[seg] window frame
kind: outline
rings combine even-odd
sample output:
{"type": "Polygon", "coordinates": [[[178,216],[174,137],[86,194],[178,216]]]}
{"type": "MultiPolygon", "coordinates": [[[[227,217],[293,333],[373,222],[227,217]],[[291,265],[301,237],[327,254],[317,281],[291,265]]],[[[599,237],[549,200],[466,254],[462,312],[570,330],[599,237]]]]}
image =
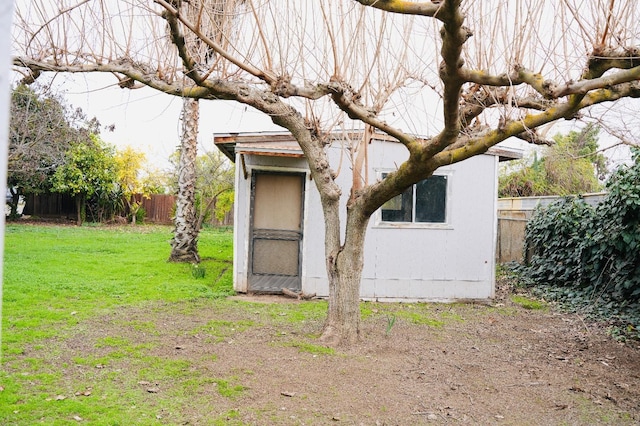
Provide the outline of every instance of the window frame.
{"type": "MultiPolygon", "coordinates": [[[[453,182],[453,170],[439,170],[433,173],[433,176],[442,176],[446,177],[445,203],[445,218],[444,222],[415,222],[416,191],[416,184],[413,185],[412,198],[412,222],[383,221],[382,217],[382,207],[378,208],[375,214],[375,223],[374,227],[379,228],[390,228],[433,229],[453,229],[453,225],[451,219],[452,194],[453,182]]],[[[379,179],[383,179],[384,175],[393,171],[393,169],[383,169],[375,171],[379,179]]]]}

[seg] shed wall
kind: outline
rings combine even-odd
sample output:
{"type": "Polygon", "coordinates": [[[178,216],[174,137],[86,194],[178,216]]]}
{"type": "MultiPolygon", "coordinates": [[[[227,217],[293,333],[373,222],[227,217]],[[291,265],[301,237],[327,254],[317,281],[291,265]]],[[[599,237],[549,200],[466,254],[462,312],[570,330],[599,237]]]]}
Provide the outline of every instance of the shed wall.
{"type": "MultiPolygon", "coordinates": [[[[371,300],[430,300],[485,299],[493,296],[494,281],[497,184],[496,180],[497,156],[482,155],[439,170],[449,176],[448,209],[449,218],[446,226],[423,227],[402,225],[393,228],[381,223],[378,211],[370,220],[365,243],[365,264],[362,281],[361,298],[371,300]]],[[[324,255],[324,220],[318,192],[313,182],[309,182],[306,190],[302,253],[302,290],[306,293],[315,293],[319,296],[329,296],[324,255]]],[[[234,286],[237,291],[247,291],[248,238],[249,230],[250,176],[245,180],[242,167],[236,167],[237,174],[235,231],[234,286]]],[[[370,183],[382,173],[390,171],[407,158],[406,150],[401,144],[378,141],[373,141],[369,146],[369,159],[368,174],[370,183]]],[[[279,171],[300,171],[309,169],[305,160],[291,158],[245,155],[245,163],[248,174],[255,169],[279,171]]],[[[343,189],[342,217],[346,217],[346,203],[351,181],[351,166],[345,154],[337,181],[343,189]]],[[[329,150],[332,164],[340,164],[340,149],[336,147],[329,150]]]]}

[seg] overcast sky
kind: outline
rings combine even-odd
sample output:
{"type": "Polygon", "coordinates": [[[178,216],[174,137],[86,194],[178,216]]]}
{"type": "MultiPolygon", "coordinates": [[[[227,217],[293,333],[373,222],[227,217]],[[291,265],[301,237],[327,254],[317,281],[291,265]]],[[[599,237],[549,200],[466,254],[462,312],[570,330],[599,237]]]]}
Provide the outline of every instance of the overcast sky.
{"type": "MultiPolygon", "coordinates": [[[[161,169],[168,167],[168,159],[180,142],[180,115],[182,104],[181,99],[149,88],[131,90],[118,87],[116,78],[111,75],[81,74],[59,74],[53,78],[52,85],[57,93],[61,93],[70,105],[82,108],[89,118],[94,116],[104,125],[115,124],[115,132],[102,131],[102,138],[107,142],[122,148],[128,145],[146,154],[149,163],[161,169]]],[[[274,130],[279,130],[265,115],[235,102],[202,100],[201,104],[199,143],[199,153],[213,149],[213,133],[274,130]]],[[[37,81],[45,85],[52,78],[44,76],[37,81]]]]}
{"type": "MultiPolygon", "coordinates": [[[[131,90],[118,87],[116,78],[109,74],[89,73],[91,74],[72,74],[44,75],[37,81],[41,84],[52,84],[54,91],[62,95],[71,106],[82,108],[88,117],[96,117],[104,125],[115,124],[115,132],[103,131],[101,138],[119,148],[130,146],[145,153],[150,166],[163,170],[169,167],[169,158],[180,142],[180,115],[182,104],[181,99],[149,88],[131,90]]],[[[213,133],[268,131],[285,131],[274,125],[266,115],[233,101],[218,101],[202,100],[201,105],[199,140],[199,154],[213,149],[213,133]]],[[[626,146],[606,152],[613,159],[611,167],[631,158],[626,146]]],[[[564,133],[574,128],[575,123],[563,122],[553,127],[549,132],[547,138],[558,132],[564,133]]],[[[531,149],[528,144],[512,140],[506,144],[527,151],[531,149]]],[[[601,144],[610,144],[616,141],[601,133],[601,144]]]]}

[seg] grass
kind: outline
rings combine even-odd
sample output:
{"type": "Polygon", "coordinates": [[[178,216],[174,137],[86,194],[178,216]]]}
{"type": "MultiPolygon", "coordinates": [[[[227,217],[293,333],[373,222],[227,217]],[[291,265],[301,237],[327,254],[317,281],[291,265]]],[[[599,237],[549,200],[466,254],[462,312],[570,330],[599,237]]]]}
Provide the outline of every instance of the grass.
{"type": "Polygon", "coordinates": [[[301,352],[309,353],[315,355],[335,355],[336,353],[334,349],[326,346],[317,345],[302,341],[295,341],[286,343],[287,346],[295,347],[301,352]]]}
{"type": "Polygon", "coordinates": [[[511,301],[516,304],[526,309],[533,310],[544,310],[549,308],[546,303],[519,295],[511,295],[511,301]]]}
{"type": "MultiPolygon", "coordinates": [[[[155,345],[139,343],[120,336],[106,335],[96,339],[87,356],[69,359],[61,367],[84,371],[80,376],[68,377],[55,369],[65,354],[47,349],[47,340],[63,341],[84,328],[85,321],[123,308],[147,307],[155,303],[176,303],[197,310],[198,300],[213,300],[232,294],[232,231],[205,229],[200,234],[199,249],[206,275],[193,274],[191,265],[169,263],[171,228],[159,226],[115,227],[74,227],[7,224],[5,235],[2,335],[2,369],[0,373],[0,418],[3,424],[77,424],[79,418],[92,424],[158,424],[162,414],[158,412],[159,399],[163,409],[177,412],[188,403],[198,404],[185,393],[194,377],[189,360],[165,359],[151,355],[155,345]],[[147,376],[164,383],[172,383],[175,394],[160,398],[140,391],[138,382],[147,376]],[[132,374],[123,375],[117,372],[126,367],[132,374]],[[91,397],[83,395],[92,384],[91,397]]],[[[242,391],[242,385],[226,377],[211,381],[221,395],[232,399],[242,391]]],[[[118,324],[152,335],[157,334],[156,325],[141,318],[118,320],[118,324]]],[[[208,324],[204,327],[214,336],[225,336],[235,328],[247,328],[252,322],[240,322],[232,324],[208,324]]]]}
{"type": "Polygon", "coordinates": [[[412,324],[421,325],[434,328],[439,329],[452,322],[464,321],[463,317],[456,313],[451,312],[444,304],[444,307],[438,305],[422,303],[408,304],[394,304],[371,302],[361,304],[360,308],[362,319],[377,316],[383,316],[386,320],[386,325],[385,334],[391,334],[394,327],[398,320],[402,320],[412,324]]]}
{"type": "Polygon", "coordinates": [[[232,250],[231,233],[205,230],[201,235],[199,248],[208,272],[208,279],[195,279],[191,273],[191,265],[168,263],[170,227],[106,228],[8,225],[6,230],[5,243],[4,295],[5,323],[5,342],[12,343],[16,336],[10,331],[17,327],[29,335],[20,334],[20,341],[31,341],[47,337],[63,328],[75,325],[97,311],[111,309],[115,306],[163,300],[168,302],[192,298],[225,296],[232,293],[232,279],[231,266],[232,250]]]}

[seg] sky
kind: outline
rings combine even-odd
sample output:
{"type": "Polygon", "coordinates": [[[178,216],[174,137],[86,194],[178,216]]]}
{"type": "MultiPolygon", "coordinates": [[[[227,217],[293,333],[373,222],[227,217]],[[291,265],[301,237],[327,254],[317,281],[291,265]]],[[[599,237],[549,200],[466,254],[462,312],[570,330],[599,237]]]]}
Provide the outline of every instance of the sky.
{"type": "MultiPolygon", "coordinates": [[[[180,98],[162,93],[150,88],[133,89],[121,89],[113,75],[77,74],[59,74],[52,78],[44,76],[37,81],[42,85],[50,81],[54,91],[62,95],[71,106],[81,108],[89,118],[96,117],[102,125],[115,125],[115,131],[111,132],[104,130],[101,135],[103,140],[114,145],[119,149],[128,146],[145,153],[149,164],[155,168],[162,170],[169,168],[169,158],[180,144],[181,129],[180,118],[182,103],[180,98]]],[[[232,101],[218,101],[202,100],[200,106],[199,139],[199,154],[215,149],[213,143],[213,134],[243,131],[263,131],[279,129],[264,114],[232,101]]]]}

